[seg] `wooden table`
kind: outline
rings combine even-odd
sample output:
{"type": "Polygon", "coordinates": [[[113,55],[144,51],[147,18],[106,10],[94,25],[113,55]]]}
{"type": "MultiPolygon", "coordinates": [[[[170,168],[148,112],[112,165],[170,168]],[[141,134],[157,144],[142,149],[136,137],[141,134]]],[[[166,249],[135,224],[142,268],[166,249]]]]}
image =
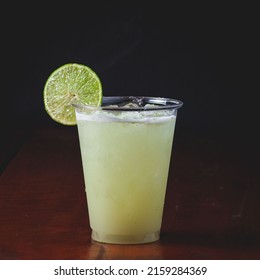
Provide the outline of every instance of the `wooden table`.
{"type": "Polygon", "coordinates": [[[68,127],[55,125],[41,127],[34,130],[20,148],[9,154],[9,158],[0,180],[0,259],[111,259],[260,259],[260,187],[258,170],[236,154],[229,152],[218,145],[216,141],[207,141],[202,137],[193,138],[187,137],[180,132],[176,132],[164,213],[161,237],[160,241],[143,245],[115,245],[98,243],[91,240],[77,131],[77,127],[68,127]]]}

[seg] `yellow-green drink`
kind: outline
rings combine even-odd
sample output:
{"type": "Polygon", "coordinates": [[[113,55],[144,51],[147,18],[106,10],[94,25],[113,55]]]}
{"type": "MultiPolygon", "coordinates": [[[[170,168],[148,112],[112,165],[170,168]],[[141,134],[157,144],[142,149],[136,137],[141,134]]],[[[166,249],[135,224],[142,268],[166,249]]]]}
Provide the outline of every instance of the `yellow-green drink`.
{"type": "Polygon", "coordinates": [[[179,101],[170,99],[139,97],[107,97],[103,99],[104,106],[100,107],[75,105],[83,166],[90,223],[93,239],[102,242],[128,244],[152,242],[159,239],[171,153],[177,110],[183,104],[179,101]],[[122,106],[126,102],[130,102],[130,106],[122,106]]]}

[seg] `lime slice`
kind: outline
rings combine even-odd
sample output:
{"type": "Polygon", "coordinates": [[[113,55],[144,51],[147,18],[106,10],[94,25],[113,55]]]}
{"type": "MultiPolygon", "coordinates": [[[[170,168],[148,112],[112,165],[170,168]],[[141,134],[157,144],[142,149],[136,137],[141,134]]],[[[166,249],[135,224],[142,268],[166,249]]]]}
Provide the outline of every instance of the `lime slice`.
{"type": "Polygon", "coordinates": [[[66,125],[76,125],[76,120],[75,111],[71,103],[74,102],[87,105],[100,106],[102,99],[102,86],[98,77],[94,71],[88,67],[84,65],[74,63],[70,63],[62,66],[54,71],[47,80],[44,89],[44,101],[45,109],[51,118],[57,122],[66,125]]]}

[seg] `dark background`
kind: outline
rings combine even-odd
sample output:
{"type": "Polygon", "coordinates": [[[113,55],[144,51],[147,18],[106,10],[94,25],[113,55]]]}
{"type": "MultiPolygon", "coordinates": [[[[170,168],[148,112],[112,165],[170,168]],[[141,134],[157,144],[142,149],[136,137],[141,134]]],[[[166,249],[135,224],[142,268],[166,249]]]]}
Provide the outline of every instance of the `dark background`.
{"type": "Polygon", "coordinates": [[[45,112],[42,95],[45,82],[52,71],[64,64],[74,62],[90,66],[98,75],[102,82],[104,95],[144,95],[172,97],[184,101],[184,106],[179,112],[176,130],[176,141],[190,143],[199,138],[205,142],[211,142],[215,148],[238,155],[246,162],[256,168],[258,160],[257,149],[258,137],[259,53],[259,9],[255,2],[241,4],[237,2],[231,3],[200,4],[194,3],[166,6],[162,3],[152,6],[130,6],[125,3],[123,7],[85,2],[83,6],[73,3],[54,6],[43,2],[26,7],[24,3],[19,5],[11,5],[2,11],[6,16],[2,25],[2,77],[1,142],[1,160],[6,164],[16,149],[36,127],[48,125],[56,125],[45,112]]]}

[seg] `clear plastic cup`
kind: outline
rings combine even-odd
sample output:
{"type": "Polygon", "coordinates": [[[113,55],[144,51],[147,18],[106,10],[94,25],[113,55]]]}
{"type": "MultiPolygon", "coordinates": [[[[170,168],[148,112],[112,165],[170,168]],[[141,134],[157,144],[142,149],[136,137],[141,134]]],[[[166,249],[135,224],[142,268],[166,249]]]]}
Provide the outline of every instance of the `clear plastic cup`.
{"type": "Polygon", "coordinates": [[[76,114],[81,152],[90,224],[92,231],[92,239],[100,242],[122,244],[135,244],[152,242],[159,239],[163,213],[166,190],[177,111],[184,104],[180,101],[168,98],[135,96],[113,96],[111,97],[103,97],[102,106],[87,106],[79,104],[73,104],[76,114]]]}

